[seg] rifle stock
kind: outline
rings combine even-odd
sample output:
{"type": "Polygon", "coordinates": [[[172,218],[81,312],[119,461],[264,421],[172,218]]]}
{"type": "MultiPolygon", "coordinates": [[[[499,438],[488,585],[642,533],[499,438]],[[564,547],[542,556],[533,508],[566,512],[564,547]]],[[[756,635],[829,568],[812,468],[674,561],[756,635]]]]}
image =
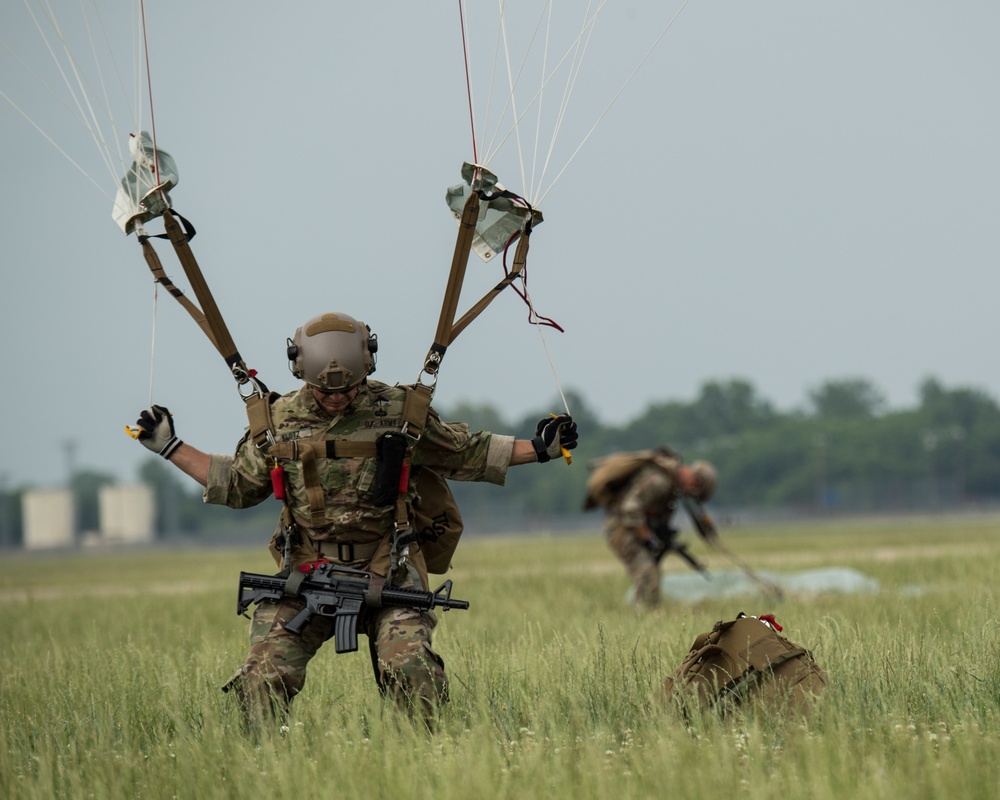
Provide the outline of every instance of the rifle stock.
{"type": "Polygon", "coordinates": [[[295,572],[289,577],[241,572],[238,590],[237,614],[244,615],[249,606],[264,601],[279,601],[285,597],[298,597],[305,601],[305,606],[283,628],[298,635],[315,616],[333,618],[336,653],[352,652],[358,649],[357,628],[359,618],[364,608],[404,607],[425,611],[436,609],[469,609],[468,601],[451,599],[451,580],[446,581],[434,592],[384,586],[384,579],[366,572],[337,566],[329,562],[317,562],[306,572],[295,572]]]}

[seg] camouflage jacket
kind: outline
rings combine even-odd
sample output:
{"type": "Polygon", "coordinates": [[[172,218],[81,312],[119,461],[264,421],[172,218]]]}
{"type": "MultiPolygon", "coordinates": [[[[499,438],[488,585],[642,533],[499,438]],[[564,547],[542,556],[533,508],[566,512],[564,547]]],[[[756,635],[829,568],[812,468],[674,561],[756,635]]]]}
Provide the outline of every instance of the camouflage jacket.
{"type": "MultiPolygon", "coordinates": [[[[288,504],[298,524],[309,529],[311,539],[353,543],[377,542],[393,531],[394,507],[373,505],[371,492],[376,466],[374,457],[317,458],[319,482],[323,490],[325,526],[309,525],[310,507],[300,460],[283,460],[288,504]]],[[[320,408],[306,385],[277,399],[271,408],[275,441],[334,441],[373,442],[386,431],[400,431],[405,390],[369,379],[345,413],[333,418],[320,408]]],[[[513,437],[470,431],[465,423],[445,423],[432,408],[423,434],[411,452],[414,467],[425,466],[452,480],[489,482],[503,486],[513,445],[513,437]]],[[[243,508],[259,504],[273,493],[270,471],[275,464],[255,447],[248,434],[240,441],[233,456],[212,455],[204,496],[205,502],[243,508]]],[[[413,501],[412,487],[407,499],[413,501]]]]}
{"type": "Polygon", "coordinates": [[[654,464],[648,464],[635,473],[609,509],[609,521],[615,524],[636,526],[650,519],[657,519],[668,521],[672,514],[677,493],[675,476],[663,468],[654,464]]]}

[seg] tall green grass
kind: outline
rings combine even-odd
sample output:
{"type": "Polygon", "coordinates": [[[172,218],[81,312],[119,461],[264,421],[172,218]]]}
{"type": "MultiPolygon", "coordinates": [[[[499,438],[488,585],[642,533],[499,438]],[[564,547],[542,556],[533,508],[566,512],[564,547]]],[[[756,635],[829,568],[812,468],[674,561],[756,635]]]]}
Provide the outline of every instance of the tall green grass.
{"type": "MultiPolygon", "coordinates": [[[[932,519],[737,530],[725,536],[730,546],[756,568],[778,573],[832,565],[859,569],[881,583],[878,594],[791,595],[778,603],[757,595],[689,604],[670,602],[657,614],[641,614],[624,604],[628,581],[596,530],[572,536],[467,540],[461,544],[452,573],[455,597],[471,600],[472,610],[441,613],[434,646],[445,657],[453,696],[432,736],[380,701],[366,651],[336,656],[331,645],[317,656],[286,732],[254,740],[242,734],[234,705],[218,688],[242,662],[248,624],[234,615],[238,571],[274,571],[264,549],[177,551],[159,549],[63,554],[5,554],[0,569],[0,796],[7,798],[384,798],[701,798],[715,796],[841,798],[994,798],[1000,788],[1000,659],[993,573],[1000,558],[1000,520],[932,519]],[[708,718],[685,723],[650,704],[652,693],[683,657],[696,634],[739,612],[775,614],[790,638],[810,648],[830,680],[821,702],[809,720],[758,714],[726,723],[708,718]]],[[[729,566],[704,549],[697,552],[715,570],[729,566]]]]}

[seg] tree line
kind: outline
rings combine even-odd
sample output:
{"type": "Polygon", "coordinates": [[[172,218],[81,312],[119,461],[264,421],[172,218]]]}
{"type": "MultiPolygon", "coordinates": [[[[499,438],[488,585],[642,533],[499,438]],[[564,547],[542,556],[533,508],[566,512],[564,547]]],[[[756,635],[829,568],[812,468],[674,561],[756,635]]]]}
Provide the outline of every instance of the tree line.
{"type": "MultiPolygon", "coordinates": [[[[780,412],[745,379],[705,382],[692,402],[671,400],[650,404],[642,414],[620,426],[602,424],[580,395],[573,394],[568,401],[582,433],[573,461],[585,469],[512,470],[505,489],[490,493],[491,487],[457,486],[463,510],[541,517],[579,512],[590,460],[612,452],[668,445],[681,453],[685,460],[707,459],[717,467],[721,481],[712,504],[719,512],[762,511],[809,514],[915,511],[990,505],[1000,501],[1000,405],[985,392],[971,388],[948,389],[931,377],[920,385],[916,407],[890,411],[881,390],[866,378],[831,380],[809,392],[806,409],[780,412]]],[[[497,430],[521,430],[531,426],[537,415],[520,420],[511,428],[489,407],[464,406],[454,409],[453,418],[495,425],[497,430]]]]}
{"type": "MultiPolygon", "coordinates": [[[[1000,405],[985,392],[974,388],[947,388],[931,377],[920,384],[916,407],[890,411],[879,388],[866,378],[831,380],[809,392],[805,409],[780,412],[746,379],[705,381],[693,401],[667,400],[650,404],[640,415],[620,425],[604,424],[577,391],[566,396],[582,435],[570,468],[555,463],[545,468],[511,469],[505,486],[453,483],[453,488],[469,527],[500,530],[535,522],[543,523],[580,514],[589,461],[609,453],[668,445],[689,461],[701,458],[711,461],[719,470],[719,488],[711,504],[718,514],[754,511],[799,514],[817,514],[914,511],[994,505],[1000,501],[1000,405]]],[[[152,458],[141,467],[139,479],[153,486],[157,501],[157,529],[163,533],[221,534],[273,528],[278,512],[277,500],[240,512],[202,504],[200,488],[159,459],[152,458]]],[[[542,408],[513,421],[489,404],[462,404],[441,410],[443,419],[467,421],[472,429],[526,432],[547,412],[542,408]]],[[[97,529],[99,487],[117,482],[116,476],[83,469],[72,478],[80,530],[97,529]]],[[[19,489],[0,497],[1,544],[17,541],[20,521],[19,489]]]]}

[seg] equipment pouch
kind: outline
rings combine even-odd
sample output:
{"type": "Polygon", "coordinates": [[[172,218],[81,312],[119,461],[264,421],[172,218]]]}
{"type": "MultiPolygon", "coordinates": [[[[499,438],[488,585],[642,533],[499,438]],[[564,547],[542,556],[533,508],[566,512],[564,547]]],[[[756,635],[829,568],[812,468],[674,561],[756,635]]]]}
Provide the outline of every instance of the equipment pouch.
{"type": "Polygon", "coordinates": [[[372,488],[372,502],[378,506],[385,506],[392,505],[396,500],[400,489],[399,484],[408,445],[407,437],[403,434],[398,432],[388,432],[376,439],[376,470],[372,488]]]}

